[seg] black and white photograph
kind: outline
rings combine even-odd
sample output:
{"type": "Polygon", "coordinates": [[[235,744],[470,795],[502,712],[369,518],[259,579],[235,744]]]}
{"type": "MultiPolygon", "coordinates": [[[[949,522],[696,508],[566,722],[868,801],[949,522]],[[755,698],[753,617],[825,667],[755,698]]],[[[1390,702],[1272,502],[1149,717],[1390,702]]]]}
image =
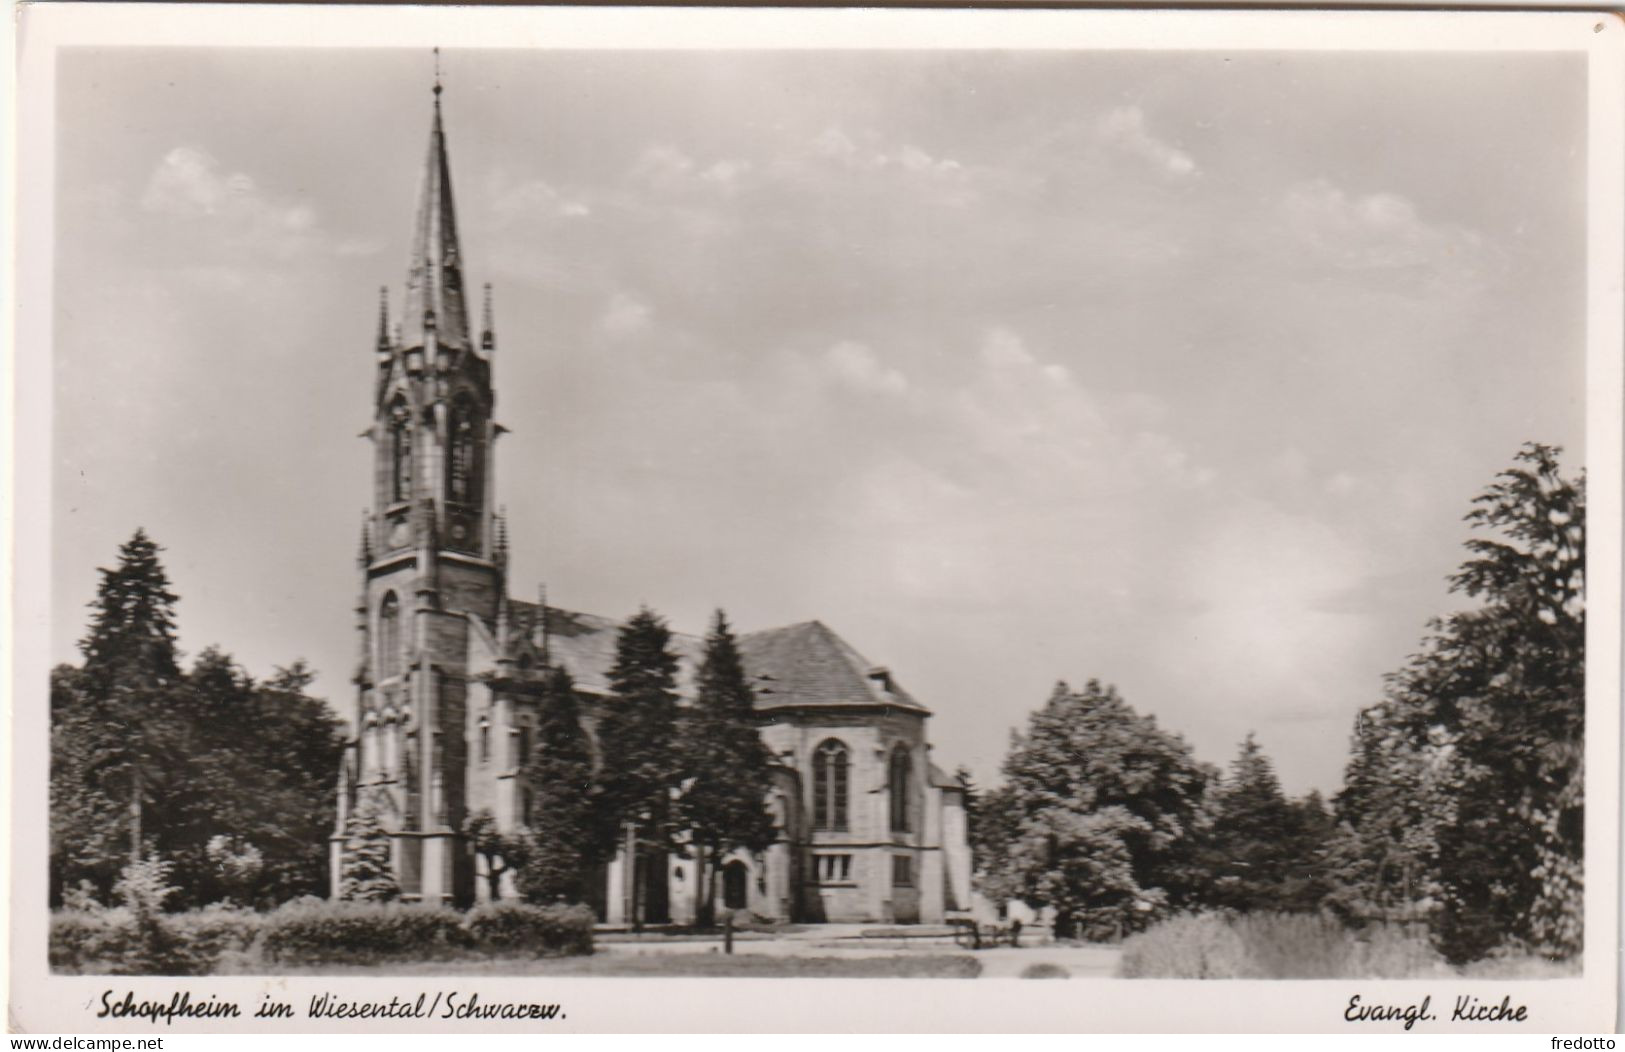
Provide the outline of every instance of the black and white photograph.
{"type": "Polygon", "coordinates": [[[1618,975],[1622,21],[1614,15],[904,10],[161,10],[26,11],[22,42],[16,472],[11,1016],[18,1030],[629,1029],[955,1029],[997,1002],[999,1028],[1534,1032],[1612,1031],[1618,975]],[[812,992],[871,979],[854,998],[705,1016],[759,977],[812,992]],[[1188,1017],[1166,1016],[1167,980],[1211,980],[1179,987],[1188,1017]]]}

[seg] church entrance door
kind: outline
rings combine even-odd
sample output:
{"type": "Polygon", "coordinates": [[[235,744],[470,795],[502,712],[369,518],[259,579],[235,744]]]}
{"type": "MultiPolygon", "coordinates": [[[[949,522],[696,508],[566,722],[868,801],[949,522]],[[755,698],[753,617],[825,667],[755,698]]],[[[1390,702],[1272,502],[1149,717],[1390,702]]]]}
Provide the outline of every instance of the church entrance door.
{"type": "Polygon", "coordinates": [[[747,904],[748,881],[749,875],[747,866],[742,861],[734,860],[725,864],[723,868],[723,905],[729,909],[744,909],[747,904]]]}

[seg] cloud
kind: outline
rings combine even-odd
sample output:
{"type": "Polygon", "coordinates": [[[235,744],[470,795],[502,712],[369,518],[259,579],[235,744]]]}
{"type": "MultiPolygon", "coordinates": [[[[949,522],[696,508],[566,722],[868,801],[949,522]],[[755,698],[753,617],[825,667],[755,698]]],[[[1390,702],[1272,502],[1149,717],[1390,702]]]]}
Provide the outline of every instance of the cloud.
{"type": "Polygon", "coordinates": [[[862,145],[844,130],[837,127],[830,127],[813,140],[810,154],[849,169],[869,172],[891,169],[922,175],[952,175],[964,171],[964,166],[956,160],[936,157],[915,145],[905,143],[894,147],[862,145]]]}
{"type": "Polygon", "coordinates": [[[666,145],[656,144],[645,149],[633,164],[630,174],[631,181],[660,187],[669,188],[692,181],[699,170],[697,162],[684,152],[666,145]]]}
{"type": "MultiPolygon", "coordinates": [[[[873,132],[856,137],[839,127],[829,127],[809,140],[784,150],[762,164],[736,157],[701,159],[666,144],[651,145],[636,158],[627,174],[630,181],[643,187],[675,192],[707,190],[726,193],[766,189],[802,191],[828,186],[833,180],[848,188],[876,189],[872,180],[889,176],[897,180],[958,185],[970,172],[957,160],[935,156],[913,143],[883,144],[873,132]],[[871,181],[856,183],[852,179],[859,174],[871,181]]],[[[962,193],[951,199],[963,204],[967,199],[962,193]]]]}
{"type": "Polygon", "coordinates": [[[252,177],[242,172],[228,172],[204,149],[181,145],[167,152],[150,174],[139,204],[144,211],[195,225],[208,225],[222,242],[238,249],[285,259],[300,252],[326,247],[326,237],[317,224],[315,213],[308,205],[278,201],[263,192],[252,177]]]}
{"type": "Polygon", "coordinates": [[[646,303],[624,292],[616,292],[600,319],[600,327],[612,336],[628,336],[648,328],[653,309],[646,303]]]}
{"type": "Polygon", "coordinates": [[[549,182],[541,179],[511,180],[502,173],[495,173],[490,181],[487,196],[491,213],[500,223],[509,224],[529,219],[582,218],[591,214],[591,208],[584,202],[563,194],[549,182]]]}
{"type": "Polygon", "coordinates": [[[1349,270],[1387,270],[1429,267],[1471,268],[1483,263],[1487,250],[1481,235],[1461,227],[1426,221],[1413,201],[1392,193],[1352,194],[1324,178],[1296,184],[1288,189],[1279,208],[1280,219],[1297,246],[1334,267],[1349,270]]]}
{"type": "Polygon", "coordinates": [[[1184,179],[1199,175],[1198,165],[1190,154],[1158,138],[1149,131],[1143,111],[1138,106],[1122,106],[1114,109],[1102,117],[1097,127],[1102,140],[1126,153],[1150,163],[1159,174],[1175,179],[1184,179]]]}
{"type": "Polygon", "coordinates": [[[907,379],[900,371],[882,364],[871,349],[862,343],[843,341],[829,348],[823,357],[831,373],[841,381],[858,390],[877,393],[902,394],[910,388],[907,379]]]}

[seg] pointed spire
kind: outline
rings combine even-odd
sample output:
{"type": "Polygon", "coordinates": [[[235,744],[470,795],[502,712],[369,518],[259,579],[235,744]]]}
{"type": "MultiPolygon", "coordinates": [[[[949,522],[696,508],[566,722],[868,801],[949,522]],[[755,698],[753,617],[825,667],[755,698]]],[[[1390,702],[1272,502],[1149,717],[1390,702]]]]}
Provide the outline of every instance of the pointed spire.
{"type": "Polygon", "coordinates": [[[380,286],[379,322],[377,336],[377,348],[379,352],[387,353],[391,348],[389,326],[388,291],[387,286],[380,286]]]}
{"type": "Polygon", "coordinates": [[[481,344],[482,350],[489,352],[494,350],[494,328],[492,294],[492,286],[489,282],[483,285],[483,302],[481,344]]]}
{"type": "Polygon", "coordinates": [[[443,89],[439,78],[437,49],[433,118],[427,156],[418,201],[402,320],[405,347],[423,346],[432,328],[440,344],[465,348],[469,346],[469,330],[447,148],[440,103],[443,89]]]}

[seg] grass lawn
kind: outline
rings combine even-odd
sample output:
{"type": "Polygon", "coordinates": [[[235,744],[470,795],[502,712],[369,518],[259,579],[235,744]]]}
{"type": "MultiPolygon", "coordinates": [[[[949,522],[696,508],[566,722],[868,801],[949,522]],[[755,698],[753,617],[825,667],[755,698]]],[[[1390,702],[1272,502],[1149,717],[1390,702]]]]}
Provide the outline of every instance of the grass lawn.
{"type": "Polygon", "coordinates": [[[853,958],[736,954],[672,954],[600,954],[586,957],[534,958],[490,958],[413,962],[395,962],[366,965],[290,966],[247,964],[239,974],[270,975],[395,976],[519,976],[786,977],[809,978],[975,978],[982,967],[973,957],[958,955],[910,955],[853,958]]]}

